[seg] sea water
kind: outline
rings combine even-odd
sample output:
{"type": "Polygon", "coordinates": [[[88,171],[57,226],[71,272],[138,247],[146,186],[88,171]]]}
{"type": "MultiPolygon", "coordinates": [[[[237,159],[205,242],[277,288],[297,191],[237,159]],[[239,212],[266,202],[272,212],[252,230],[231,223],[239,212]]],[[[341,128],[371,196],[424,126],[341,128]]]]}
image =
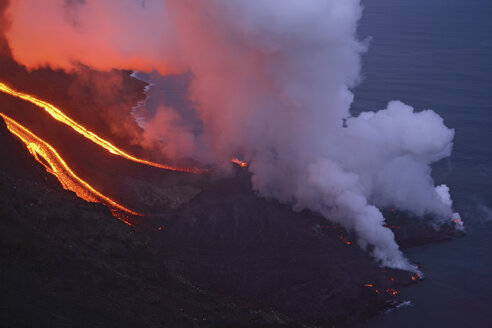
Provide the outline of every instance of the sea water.
{"type": "Polygon", "coordinates": [[[364,12],[359,28],[360,38],[371,37],[369,52],[363,56],[363,79],[358,87],[354,89],[355,99],[352,110],[356,113],[361,111],[383,109],[389,100],[400,100],[420,110],[432,109],[442,116],[447,126],[455,129],[456,133],[453,152],[451,157],[433,165],[433,174],[436,184],[446,183],[451,189],[455,209],[461,213],[467,229],[466,237],[446,242],[403,250],[409,258],[422,264],[426,279],[417,285],[401,289],[401,297],[412,304],[372,319],[366,327],[492,327],[492,102],[492,0],[363,0],[364,12]]]}

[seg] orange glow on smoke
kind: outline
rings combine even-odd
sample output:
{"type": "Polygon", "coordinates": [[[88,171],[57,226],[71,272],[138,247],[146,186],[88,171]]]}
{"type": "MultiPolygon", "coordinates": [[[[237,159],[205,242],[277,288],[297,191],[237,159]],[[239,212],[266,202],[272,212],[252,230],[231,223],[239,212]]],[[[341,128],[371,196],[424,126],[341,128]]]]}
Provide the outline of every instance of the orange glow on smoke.
{"type": "Polygon", "coordinates": [[[238,159],[238,158],[234,158],[230,161],[238,165],[243,168],[247,167],[248,165],[249,164],[245,162],[238,159]]]}
{"type": "Polygon", "coordinates": [[[75,192],[77,196],[89,202],[94,202],[101,203],[109,207],[113,215],[127,224],[133,225],[123,218],[126,216],[141,216],[141,214],[132,211],[97,191],[90,185],[75,174],[53,147],[38,137],[26,128],[4,114],[0,113],[6,124],[9,131],[23,141],[34,158],[46,168],[46,171],[54,175],[60,182],[64,189],[75,192]]]}
{"type": "Polygon", "coordinates": [[[16,97],[30,102],[43,109],[55,119],[69,126],[77,132],[93,142],[104,148],[111,153],[135,162],[163,169],[198,174],[207,173],[207,170],[205,170],[194,168],[182,168],[170,166],[149,161],[135,157],[125,152],[86,128],[73,120],[61,111],[60,109],[49,103],[22,92],[17,91],[0,82],[0,91],[16,97]]]}

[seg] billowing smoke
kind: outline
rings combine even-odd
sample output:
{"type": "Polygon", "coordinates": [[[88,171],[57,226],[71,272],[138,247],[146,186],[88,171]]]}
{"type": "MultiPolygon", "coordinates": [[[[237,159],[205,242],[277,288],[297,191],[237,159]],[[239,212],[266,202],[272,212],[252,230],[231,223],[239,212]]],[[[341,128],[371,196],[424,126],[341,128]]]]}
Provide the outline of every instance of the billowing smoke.
{"type": "Polygon", "coordinates": [[[179,109],[163,105],[147,124],[144,140],[151,143],[157,140],[167,145],[161,149],[173,156],[187,156],[229,171],[231,157],[239,156],[250,163],[254,187],[263,196],[294,204],[296,209],[311,209],[357,233],[360,246],[367,249],[386,266],[413,270],[398,248],[392,232],[383,226],[384,220],[379,208],[390,206],[420,215],[431,214],[444,220],[454,216],[449,190],[445,185],[434,187],[429,164],[450,155],[454,131],[446,127],[440,117],[432,111],[416,112],[401,102],[391,101],[386,109],[351,117],[349,110],[353,99],[350,89],[358,83],[361,57],[367,46],[356,38],[357,23],[363,13],[359,0],[272,0],[268,1],[220,0],[65,0],[13,0],[8,11],[11,25],[7,35],[14,59],[32,69],[44,66],[73,70],[81,63],[98,70],[129,69],[144,71],[158,70],[162,75],[191,72],[192,77],[188,92],[202,125],[200,134],[184,123],[179,109]]]}

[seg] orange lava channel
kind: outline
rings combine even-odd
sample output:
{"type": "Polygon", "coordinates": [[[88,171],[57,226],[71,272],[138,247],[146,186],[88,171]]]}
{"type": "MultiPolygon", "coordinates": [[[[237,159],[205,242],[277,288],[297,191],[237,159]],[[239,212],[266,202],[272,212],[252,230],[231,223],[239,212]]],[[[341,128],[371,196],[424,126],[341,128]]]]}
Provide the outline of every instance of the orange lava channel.
{"type": "Polygon", "coordinates": [[[236,164],[243,168],[248,166],[248,163],[245,162],[240,160],[237,158],[233,158],[231,161],[231,162],[236,164]]]}
{"type": "Polygon", "coordinates": [[[16,136],[25,143],[29,151],[37,161],[43,165],[49,173],[53,174],[60,182],[65,189],[75,192],[77,196],[89,202],[96,202],[101,203],[109,207],[113,215],[127,224],[133,225],[123,218],[129,215],[138,216],[142,215],[123,206],[96,190],[90,185],[75,174],[52,146],[38,137],[26,128],[15,121],[11,118],[1,112],[0,115],[4,120],[10,132],[16,136]]]}
{"type": "Polygon", "coordinates": [[[111,153],[135,162],[163,169],[198,174],[203,174],[208,172],[205,170],[194,168],[182,168],[170,166],[149,161],[135,157],[118,148],[106,140],[100,137],[93,132],[87,129],[73,120],[61,111],[60,109],[49,103],[34,97],[28,94],[17,91],[0,82],[0,91],[32,103],[43,109],[55,119],[67,125],[88,139],[109,151],[111,153]]]}

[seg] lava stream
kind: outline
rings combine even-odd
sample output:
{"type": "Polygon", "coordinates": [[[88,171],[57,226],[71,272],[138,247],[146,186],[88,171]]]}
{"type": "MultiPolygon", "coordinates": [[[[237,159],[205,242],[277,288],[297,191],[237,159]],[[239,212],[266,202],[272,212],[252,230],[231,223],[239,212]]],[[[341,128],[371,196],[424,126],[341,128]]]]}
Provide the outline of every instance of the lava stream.
{"type": "Polygon", "coordinates": [[[101,203],[109,207],[113,215],[127,224],[133,225],[124,218],[130,216],[141,216],[141,214],[134,212],[123,206],[96,190],[90,185],[75,174],[69,167],[63,159],[52,146],[38,137],[26,128],[1,112],[0,115],[4,120],[10,132],[15,135],[26,144],[29,151],[38,162],[45,166],[46,170],[57,178],[65,189],[75,192],[77,196],[89,202],[96,202],[101,203]]]}
{"type": "Polygon", "coordinates": [[[233,158],[231,161],[231,162],[236,164],[243,168],[248,167],[248,163],[240,160],[237,158],[233,158]]]}
{"type": "Polygon", "coordinates": [[[61,111],[60,109],[49,103],[34,97],[28,94],[17,91],[0,82],[0,91],[16,97],[30,102],[45,110],[48,113],[55,119],[69,126],[77,132],[81,134],[88,139],[109,151],[111,153],[135,162],[151,166],[168,170],[176,171],[199,174],[207,173],[207,170],[195,168],[182,168],[165,165],[138,158],[131,155],[118,148],[106,140],[100,137],[93,132],[87,129],[73,120],[61,111]]]}

